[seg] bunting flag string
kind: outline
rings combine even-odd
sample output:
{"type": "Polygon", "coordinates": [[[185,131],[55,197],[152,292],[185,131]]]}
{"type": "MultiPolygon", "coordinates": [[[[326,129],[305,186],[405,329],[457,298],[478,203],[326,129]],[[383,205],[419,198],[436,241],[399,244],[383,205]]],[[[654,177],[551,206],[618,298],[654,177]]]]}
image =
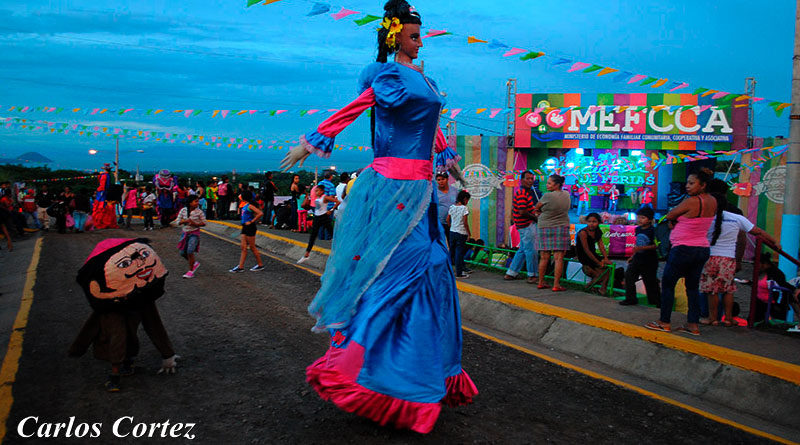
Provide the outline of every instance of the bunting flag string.
{"type": "MultiPolygon", "coordinates": [[[[135,139],[154,142],[176,144],[200,145],[211,148],[266,149],[283,150],[299,144],[299,140],[268,140],[262,137],[239,137],[177,133],[142,129],[134,129],[102,125],[56,122],[7,117],[0,119],[0,128],[20,130],[53,134],[73,135],[87,137],[107,137],[115,139],[135,139]]],[[[356,150],[361,151],[370,150],[372,147],[364,146],[335,145],[334,149],[338,151],[347,150],[356,150]]]]}
{"type": "MultiPolygon", "coordinates": [[[[642,87],[647,86],[651,88],[667,88],[670,92],[689,87],[689,83],[660,76],[653,76],[623,71],[616,76],[610,77],[616,83],[626,82],[631,85],[635,84],[642,87]]],[[[504,58],[522,55],[518,58],[522,61],[531,61],[547,55],[545,51],[526,49],[519,47],[514,47],[494,39],[490,40],[480,38],[468,32],[466,38],[467,45],[486,44],[489,49],[502,49],[504,58]]],[[[569,66],[567,73],[596,74],[599,78],[611,73],[621,72],[620,70],[609,66],[576,60],[570,57],[554,56],[547,56],[554,59],[551,64],[552,67],[569,66]]],[[[327,14],[333,19],[339,21],[343,18],[351,16],[362,16],[353,20],[359,27],[375,21],[382,17],[348,9],[340,5],[337,13],[327,14]]],[[[718,90],[712,90],[705,88],[697,88],[693,94],[698,95],[714,94],[714,99],[724,98],[732,100],[741,99],[744,95],[718,90]]],[[[334,9],[331,4],[324,2],[314,2],[307,16],[318,16],[329,12],[334,9]]],[[[465,36],[442,29],[429,29],[427,34],[423,38],[435,37],[448,35],[462,38],[465,36]]],[[[779,118],[782,114],[784,109],[792,105],[790,103],[778,101],[769,101],[769,105],[779,118]]],[[[748,101],[752,103],[766,100],[758,97],[747,97],[748,101]]],[[[247,7],[257,4],[261,0],[247,0],[247,7]]],[[[274,3],[281,0],[263,0],[262,5],[274,3]]]]}
{"type": "Polygon", "coordinates": [[[34,179],[20,180],[14,182],[23,183],[32,183],[55,182],[70,181],[88,179],[92,179],[96,178],[100,176],[100,174],[94,174],[90,175],[70,177],[54,178],[34,179]]]}
{"type": "MultiPolygon", "coordinates": [[[[127,107],[108,108],[88,107],[90,108],[75,107],[0,105],[0,112],[9,112],[25,114],[37,113],[58,114],[69,114],[87,116],[164,116],[203,117],[225,119],[229,117],[252,116],[297,116],[301,117],[317,115],[328,115],[339,111],[339,109],[327,108],[278,109],[212,110],[192,109],[182,109],[170,110],[159,108],[140,109],[127,107]]],[[[696,107],[705,112],[711,105],[655,105],[631,107],[616,105],[588,105],[572,106],[559,108],[562,113],[571,110],[603,110],[621,112],[628,108],[633,108],[638,112],[652,109],[672,112],[680,110],[685,111],[696,107]]],[[[454,107],[448,110],[459,110],[462,115],[469,114],[479,115],[490,109],[489,119],[494,119],[500,114],[512,113],[514,109],[482,106],[477,108],[454,107]]],[[[767,107],[774,108],[779,115],[791,104],[758,102],[752,105],[756,114],[762,113],[767,107]]],[[[738,100],[731,103],[725,103],[712,107],[718,109],[736,108],[749,105],[738,100]]],[[[538,112],[548,112],[556,108],[543,108],[534,110],[528,109],[522,109],[521,116],[531,111],[538,112]]],[[[443,109],[442,114],[449,114],[447,109],[443,109]]]]}

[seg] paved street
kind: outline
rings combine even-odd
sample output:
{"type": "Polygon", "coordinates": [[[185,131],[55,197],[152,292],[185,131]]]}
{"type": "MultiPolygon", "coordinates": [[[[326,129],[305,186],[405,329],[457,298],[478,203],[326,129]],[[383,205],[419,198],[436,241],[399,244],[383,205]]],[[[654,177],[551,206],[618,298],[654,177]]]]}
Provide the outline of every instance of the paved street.
{"type": "MultiPolygon", "coordinates": [[[[481,391],[472,406],[443,410],[434,431],[427,436],[386,428],[342,411],[320,400],[304,379],[304,369],[327,349],[327,337],[309,332],[313,322],[305,310],[318,286],[318,277],[286,263],[265,257],[266,271],[232,274],[226,271],[238,261],[239,247],[211,236],[203,236],[198,260],[202,263],[194,280],[181,279],[187,264],[176,252],[177,230],[169,229],[151,232],[107,231],[83,234],[45,234],[19,370],[13,389],[14,402],[8,422],[7,443],[31,443],[45,439],[24,439],[17,435],[17,423],[29,416],[37,416],[39,425],[50,422],[99,423],[100,443],[120,442],[113,434],[113,424],[121,417],[119,433],[131,433],[121,441],[141,443],[131,435],[137,423],[196,424],[190,433],[199,443],[665,443],[761,443],[765,440],[605,382],[594,379],[465,332],[463,365],[481,391]],[[109,365],[91,358],[91,352],[79,359],[67,358],[66,350],[91,310],[75,279],[75,273],[97,241],[107,237],[127,237],[146,234],[170,271],[166,294],[157,302],[165,325],[180,357],[176,376],[155,375],[161,360],[146,336],[140,330],[141,351],[136,375],[123,378],[121,393],[107,393],[103,387],[109,365]]],[[[64,439],[62,430],[60,438],[46,443],[79,443],[79,439],[64,439]]],[[[164,442],[188,439],[160,439],[160,426],[153,435],[164,442]]],[[[24,432],[34,432],[34,421],[29,421],[24,432]]],[[[1,259],[6,264],[14,258],[6,256],[1,259]]],[[[4,292],[5,305],[11,294],[4,292]]]]}

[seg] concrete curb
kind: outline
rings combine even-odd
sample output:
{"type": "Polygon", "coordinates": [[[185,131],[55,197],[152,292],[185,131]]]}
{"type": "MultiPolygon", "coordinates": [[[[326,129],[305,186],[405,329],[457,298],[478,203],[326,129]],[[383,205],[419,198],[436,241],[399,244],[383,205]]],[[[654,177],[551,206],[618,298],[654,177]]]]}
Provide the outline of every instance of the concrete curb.
{"type": "MultiPolygon", "coordinates": [[[[561,352],[597,362],[627,374],[635,376],[698,398],[790,429],[794,440],[800,440],[800,432],[793,420],[800,402],[800,366],[679,337],[675,335],[648,331],[641,327],[537,302],[459,282],[462,318],[474,324],[561,352]]],[[[298,241],[259,231],[256,242],[259,247],[273,254],[298,260],[305,252],[305,245],[298,241]]],[[[239,239],[240,227],[232,223],[212,221],[206,227],[210,232],[232,239],[239,239]]],[[[315,254],[303,265],[320,270],[324,268],[330,250],[315,247],[315,254]]]]}

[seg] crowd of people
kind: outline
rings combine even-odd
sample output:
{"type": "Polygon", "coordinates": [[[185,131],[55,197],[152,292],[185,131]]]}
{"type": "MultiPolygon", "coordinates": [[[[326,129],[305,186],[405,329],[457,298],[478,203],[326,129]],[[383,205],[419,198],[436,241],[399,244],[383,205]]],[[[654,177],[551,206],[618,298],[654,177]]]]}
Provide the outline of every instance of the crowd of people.
{"type": "MultiPolygon", "coordinates": [[[[710,170],[702,169],[689,175],[686,186],[687,198],[667,213],[660,224],[667,225],[668,239],[658,240],[655,231],[656,221],[649,189],[643,189],[643,202],[636,213],[635,243],[625,269],[616,275],[625,277],[619,284],[625,289],[625,298],[619,304],[625,306],[638,305],[636,282],[642,280],[648,303],[661,309],[661,318],[646,325],[649,330],[672,331],[671,320],[675,298],[675,289],[679,279],[684,279],[688,308],[687,324],[675,330],[693,335],[699,335],[699,324],[718,326],[732,326],[734,318],[733,294],[736,290],[735,273],[741,269],[745,233],[762,238],[769,245],[779,247],[776,239],[750,222],[726,198],[727,184],[715,178],[710,170]],[[670,245],[660,283],[658,277],[659,263],[658,242],[670,245]]],[[[580,204],[588,201],[588,188],[584,185],[577,185],[577,205],[583,228],[577,231],[573,246],[569,232],[571,223],[568,213],[573,204],[570,194],[573,187],[564,187],[564,177],[555,174],[548,177],[545,193],[540,196],[533,172],[526,171],[522,175],[513,196],[513,229],[519,236],[519,247],[497,264],[478,247],[469,251],[467,258],[477,262],[507,267],[504,280],[517,280],[524,265],[528,283],[537,283],[540,290],[551,286],[545,283],[545,275],[552,276],[552,291],[560,292],[565,269],[565,257],[574,257],[590,281],[586,289],[597,288],[601,295],[606,295],[612,268],[618,267],[609,257],[599,225],[608,219],[580,204]]],[[[779,311],[797,307],[799,293],[778,272],[766,255],[764,259],[765,266],[776,279],[769,279],[788,291],[781,304],[773,307],[779,311]]],[[[757,317],[763,317],[770,297],[766,277],[759,282],[757,317]]],[[[449,200],[449,189],[439,182],[440,207],[449,200]]],[[[482,240],[469,240],[482,245],[482,240]]],[[[611,198],[610,209],[616,205],[611,198]]]]}

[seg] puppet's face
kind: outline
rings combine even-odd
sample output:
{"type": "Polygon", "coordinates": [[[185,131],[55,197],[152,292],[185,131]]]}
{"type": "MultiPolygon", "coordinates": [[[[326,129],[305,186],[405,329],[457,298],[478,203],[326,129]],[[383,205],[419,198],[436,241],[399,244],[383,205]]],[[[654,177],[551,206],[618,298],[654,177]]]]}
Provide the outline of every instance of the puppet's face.
{"type": "Polygon", "coordinates": [[[90,283],[91,293],[95,298],[102,299],[124,298],[130,294],[137,288],[142,288],[157,279],[162,278],[166,275],[167,271],[160,259],[149,245],[141,243],[133,243],[115,254],[105,263],[104,270],[106,282],[106,287],[112,291],[103,292],[96,280],[90,283]]]}

